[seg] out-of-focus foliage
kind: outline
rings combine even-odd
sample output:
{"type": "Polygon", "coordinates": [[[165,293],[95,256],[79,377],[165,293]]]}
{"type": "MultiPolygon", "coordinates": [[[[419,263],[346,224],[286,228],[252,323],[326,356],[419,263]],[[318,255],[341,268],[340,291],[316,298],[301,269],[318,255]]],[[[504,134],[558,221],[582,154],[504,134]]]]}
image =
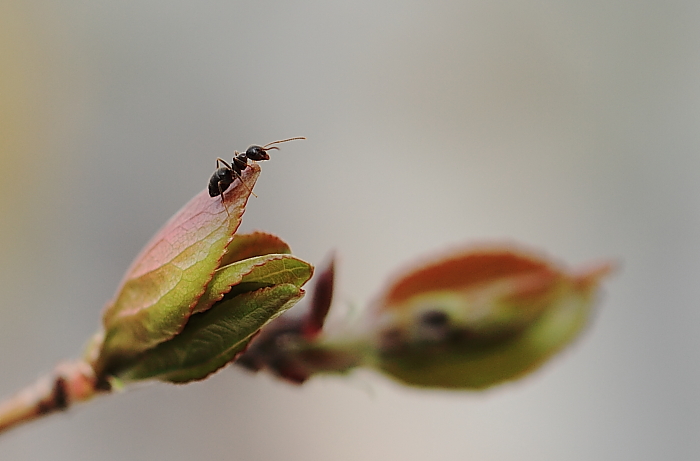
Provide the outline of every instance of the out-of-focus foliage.
{"type": "MultiPolygon", "coordinates": [[[[322,324],[331,301],[326,295],[317,299],[303,317],[282,316],[263,331],[237,363],[253,370],[268,369],[291,382],[301,382],[318,373],[345,372],[360,365],[375,368],[406,384],[423,387],[463,389],[480,389],[519,377],[535,369],[552,355],[574,340],[588,321],[601,280],[612,268],[607,263],[579,271],[568,271],[543,258],[507,245],[456,251],[437,261],[408,271],[389,286],[368,311],[362,331],[326,335],[308,334],[309,326],[314,322],[322,324]]],[[[332,266],[320,276],[316,290],[332,291],[332,266]]]]}

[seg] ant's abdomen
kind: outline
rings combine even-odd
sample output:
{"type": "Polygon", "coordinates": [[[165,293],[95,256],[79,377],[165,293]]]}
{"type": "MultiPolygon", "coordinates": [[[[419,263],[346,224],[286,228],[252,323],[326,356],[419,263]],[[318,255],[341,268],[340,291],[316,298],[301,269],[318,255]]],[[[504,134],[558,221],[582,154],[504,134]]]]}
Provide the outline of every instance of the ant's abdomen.
{"type": "Polygon", "coordinates": [[[230,185],[233,181],[230,169],[222,167],[217,169],[210,179],[208,187],[208,192],[211,197],[215,197],[222,194],[230,185]]]}

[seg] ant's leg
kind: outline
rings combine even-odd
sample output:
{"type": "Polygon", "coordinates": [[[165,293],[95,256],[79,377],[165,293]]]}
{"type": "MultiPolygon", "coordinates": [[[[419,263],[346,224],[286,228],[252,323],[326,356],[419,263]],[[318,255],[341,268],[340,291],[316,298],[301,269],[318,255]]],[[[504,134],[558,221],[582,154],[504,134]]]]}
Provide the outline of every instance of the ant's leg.
{"type": "Polygon", "coordinates": [[[227,167],[227,168],[231,170],[232,168],[230,164],[229,164],[224,160],[220,158],[218,158],[216,159],[217,163],[217,170],[220,166],[220,162],[221,163],[227,167]]]}
{"type": "MultiPolygon", "coordinates": [[[[219,181],[217,184],[219,191],[221,199],[222,206],[224,207],[228,217],[229,217],[230,220],[230,216],[227,205],[226,204],[224,201],[224,192],[221,185],[222,181],[219,181]]],[[[218,164],[217,167],[218,169],[218,164]]]]}
{"type": "Polygon", "coordinates": [[[232,171],[233,175],[237,178],[238,178],[240,182],[250,193],[251,194],[257,198],[259,197],[248,187],[248,186],[243,180],[241,174],[235,171],[232,171]]]}

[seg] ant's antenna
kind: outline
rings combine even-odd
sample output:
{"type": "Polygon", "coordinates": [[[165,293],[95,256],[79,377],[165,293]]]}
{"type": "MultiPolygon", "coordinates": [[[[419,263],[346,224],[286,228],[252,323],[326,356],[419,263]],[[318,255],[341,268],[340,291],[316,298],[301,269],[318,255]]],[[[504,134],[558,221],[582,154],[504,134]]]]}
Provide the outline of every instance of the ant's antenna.
{"type": "MultiPolygon", "coordinates": [[[[268,148],[268,146],[294,140],[304,140],[307,138],[303,137],[292,137],[294,138],[290,138],[269,143],[263,146],[262,147],[263,150],[268,150],[268,148]]],[[[273,148],[269,148],[270,149],[279,149],[276,147],[271,147],[273,148]]]]}

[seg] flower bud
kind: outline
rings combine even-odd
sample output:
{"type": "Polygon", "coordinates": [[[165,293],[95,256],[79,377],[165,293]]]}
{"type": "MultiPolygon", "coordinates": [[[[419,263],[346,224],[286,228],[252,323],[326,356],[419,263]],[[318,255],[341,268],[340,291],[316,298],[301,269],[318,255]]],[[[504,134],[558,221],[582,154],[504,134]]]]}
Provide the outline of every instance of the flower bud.
{"type": "Polygon", "coordinates": [[[570,272],[531,254],[505,247],[493,247],[460,252],[412,271],[392,284],[374,305],[372,319],[375,326],[374,342],[377,352],[374,366],[408,385],[454,388],[483,388],[518,377],[534,369],[574,339],[586,324],[594,302],[599,282],[612,268],[609,264],[578,272],[570,272]]]}

